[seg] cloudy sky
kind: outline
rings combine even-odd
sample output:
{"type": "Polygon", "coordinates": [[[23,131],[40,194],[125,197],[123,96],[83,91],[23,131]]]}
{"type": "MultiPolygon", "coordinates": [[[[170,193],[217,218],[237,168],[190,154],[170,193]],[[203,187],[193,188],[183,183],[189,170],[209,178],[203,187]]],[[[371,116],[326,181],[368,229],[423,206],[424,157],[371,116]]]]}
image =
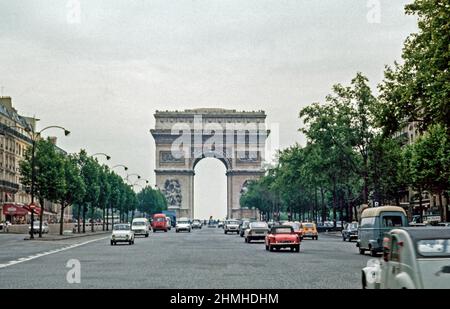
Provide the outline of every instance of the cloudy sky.
{"type": "MultiPolygon", "coordinates": [[[[280,148],[304,140],[297,130],[301,124],[297,117],[300,108],[312,102],[322,101],[334,83],[348,83],[358,70],[366,73],[374,87],[382,79],[383,67],[400,58],[402,43],[409,33],[416,31],[416,19],[404,15],[405,0],[253,0],[249,1],[235,0],[88,0],[0,0],[0,85],[3,95],[12,96],[14,105],[21,114],[40,118],[40,127],[53,124],[63,125],[72,131],[70,137],[59,137],[59,145],[71,153],[85,147],[90,153],[105,152],[112,156],[111,164],[127,164],[129,168],[154,182],[154,143],[148,130],[154,126],[154,110],[178,110],[201,107],[219,107],[243,110],[266,110],[268,124],[278,124],[280,148]],[[379,5],[379,20],[376,10],[379,5]]],[[[219,161],[211,159],[200,163],[196,171],[196,217],[224,216],[226,209],[225,169],[219,161]]]]}

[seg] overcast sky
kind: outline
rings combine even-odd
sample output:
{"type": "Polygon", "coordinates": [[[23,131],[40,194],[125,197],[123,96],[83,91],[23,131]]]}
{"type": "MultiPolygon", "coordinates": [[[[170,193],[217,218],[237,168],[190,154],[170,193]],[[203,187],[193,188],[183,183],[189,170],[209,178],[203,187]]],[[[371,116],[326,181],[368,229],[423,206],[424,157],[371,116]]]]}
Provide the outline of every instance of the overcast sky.
{"type": "MultiPolygon", "coordinates": [[[[400,58],[403,41],[409,33],[416,31],[416,18],[404,15],[405,0],[278,0],[274,1],[210,0],[133,0],[70,0],[0,0],[0,86],[4,89],[2,94],[13,97],[13,104],[21,114],[41,118],[39,128],[53,124],[63,125],[72,131],[70,137],[59,137],[59,145],[71,153],[85,147],[90,153],[105,152],[112,156],[111,164],[127,164],[129,169],[154,182],[154,143],[149,131],[154,125],[154,110],[178,110],[201,107],[219,107],[243,110],[266,110],[268,124],[279,124],[280,146],[285,147],[295,142],[305,142],[297,130],[301,124],[297,117],[300,108],[316,101],[322,101],[334,83],[348,83],[358,70],[366,73],[374,87],[382,79],[383,67],[400,58]],[[380,4],[380,22],[372,18],[372,4],[380,4]],[[77,1],[80,5],[80,15],[75,14],[77,1]]],[[[196,211],[199,218],[211,215],[222,217],[226,212],[226,194],[225,169],[218,160],[206,160],[197,167],[196,211]],[[205,191],[197,187],[209,187],[205,191]]]]}

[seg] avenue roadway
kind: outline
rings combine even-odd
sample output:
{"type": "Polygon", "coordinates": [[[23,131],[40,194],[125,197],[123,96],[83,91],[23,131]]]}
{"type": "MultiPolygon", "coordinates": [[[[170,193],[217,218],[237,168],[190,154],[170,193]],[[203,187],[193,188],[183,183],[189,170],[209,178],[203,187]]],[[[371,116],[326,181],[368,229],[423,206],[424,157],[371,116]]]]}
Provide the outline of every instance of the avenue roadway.
{"type": "Polygon", "coordinates": [[[300,253],[282,252],[269,252],[265,250],[263,241],[249,244],[244,243],[244,239],[234,234],[225,235],[222,229],[205,227],[200,230],[194,230],[190,233],[177,233],[173,230],[168,232],[151,233],[148,238],[137,237],[134,246],[124,245],[110,246],[108,234],[54,241],[24,241],[24,235],[0,234],[0,288],[194,288],[272,288],[276,289],[291,288],[361,288],[361,271],[370,257],[359,255],[354,243],[342,242],[341,238],[320,234],[318,241],[306,240],[302,242],[300,253]],[[81,283],[68,283],[66,276],[70,269],[66,265],[71,258],[80,261],[81,283]]]}

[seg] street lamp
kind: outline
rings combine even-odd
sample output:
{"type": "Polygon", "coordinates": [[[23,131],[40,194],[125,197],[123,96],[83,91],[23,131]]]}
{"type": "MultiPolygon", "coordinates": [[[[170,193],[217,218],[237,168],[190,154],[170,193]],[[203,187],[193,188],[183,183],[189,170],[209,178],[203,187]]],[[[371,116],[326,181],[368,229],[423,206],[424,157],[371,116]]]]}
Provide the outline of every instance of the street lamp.
{"type": "Polygon", "coordinates": [[[120,164],[116,165],[111,168],[111,170],[118,167],[123,167],[126,172],[128,169],[128,167],[124,165],[120,164]]]}
{"type": "MultiPolygon", "coordinates": [[[[31,128],[24,128],[17,126],[9,126],[3,125],[3,131],[6,131],[4,127],[12,129],[15,128],[24,129],[30,139],[32,144],[31,161],[31,186],[30,190],[31,198],[31,202],[29,206],[31,213],[31,228],[30,239],[34,239],[34,211],[35,207],[34,200],[34,193],[36,173],[35,168],[35,159],[36,143],[41,137],[41,133],[48,129],[55,128],[60,129],[64,131],[64,135],[67,136],[70,134],[70,131],[60,126],[48,126],[39,131],[34,131],[34,128],[30,129],[31,128]]],[[[43,212],[43,208],[41,204],[41,212],[43,212]]],[[[40,229],[41,232],[41,226],[40,229]]],[[[42,225],[42,220],[41,223],[42,225]]]]}
{"type": "Polygon", "coordinates": [[[92,157],[100,155],[105,156],[107,160],[109,160],[112,158],[110,156],[104,153],[96,153],[91,156],[92,157]]]}
{"type": "Polygon", "coordinates": [[[127,174],[126,179],[126,180],[129,184],[129,177],[132,176],[137,176],[137,179],[141,179],[141,176],[138,174],[135,173],[131,174],[127,174]]]}

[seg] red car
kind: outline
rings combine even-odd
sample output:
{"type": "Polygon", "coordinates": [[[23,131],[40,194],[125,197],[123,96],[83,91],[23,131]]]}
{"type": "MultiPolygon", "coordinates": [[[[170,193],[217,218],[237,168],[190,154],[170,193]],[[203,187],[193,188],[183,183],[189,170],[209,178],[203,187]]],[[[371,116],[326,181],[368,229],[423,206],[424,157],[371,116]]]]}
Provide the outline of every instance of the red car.
{"type": "Polygon", "coordinates": [[[158,230],[160,230],[166,232],[168,231],[168,228],[165,214],[155,214],[153,215],[152,226],[151,224],[153,232],[155,232],[158,230]]]}
{"type": "Polygon", "coordinates": [[[282,248],[289,248],[293,251],[298,252],[300,251],[300,244],[301,240],[298,234],[294,230],[292,226],[287,225],[285,226],[276,226],[272,227],[270,232],[266,235],[265,242],[266,250],[272,251],[276,250],[278,251],[282,248]]]}

